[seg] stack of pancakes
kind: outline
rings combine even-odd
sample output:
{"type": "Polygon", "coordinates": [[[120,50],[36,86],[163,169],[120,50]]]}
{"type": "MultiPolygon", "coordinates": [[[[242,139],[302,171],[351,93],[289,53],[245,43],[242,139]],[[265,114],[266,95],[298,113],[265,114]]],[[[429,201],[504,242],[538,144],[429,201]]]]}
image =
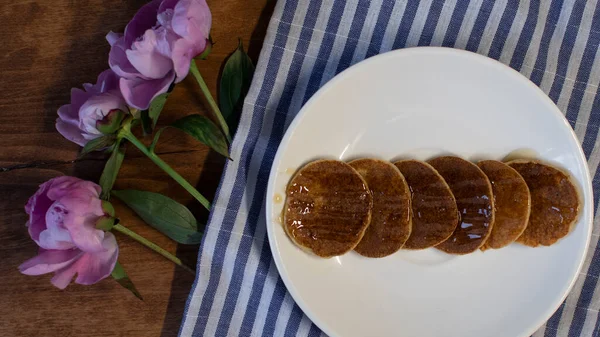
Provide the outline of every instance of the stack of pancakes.
{"type": "Polygon", "coordinates": [[[405,160],[392,163],[376,159],[360,159],[346,163],[335,160],[317,160],[306,165],[296,172],[287,188],[283,227],[289,237],[300,247],[321,257],[332,257],[354,250],[363,256],[376,258],[387,256],[401,249],[417,250],[434,247],[450,254],[467,254],[480,249],[499,249],[516,241],[528,246],[551,245],[569,233],[576,222],[580,207],[578,192],[569,175],[554,167],[535,161],[518,160],[505,163],[488,159],[475,164],[458,157],[444,156],[427,161],[405,160]]]}

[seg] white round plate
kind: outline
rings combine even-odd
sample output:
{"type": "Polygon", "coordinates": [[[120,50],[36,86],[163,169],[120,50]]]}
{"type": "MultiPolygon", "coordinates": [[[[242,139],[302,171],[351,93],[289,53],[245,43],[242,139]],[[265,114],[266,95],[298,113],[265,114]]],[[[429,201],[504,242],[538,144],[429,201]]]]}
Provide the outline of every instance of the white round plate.
{"type": "Polygon", "coordinates": [[[426,47],[400,50],[373,57],[341,73],[319,90],[302,109],[289,127],[280,145],[271,170],[267,199],[267,228],[271,248],[279,273],[292,297],[308,317],[331,337],[419,336],[486,337],[529,336],[551,316],[565,298],[581,268],[588,247],[592,225],[592,188],[586,160],[572,129],[556,106],[539,88],[517,72],[496,61],[473,53],[451,49],[426,47]],[[389,160],[408,157],[424,160],[438,155],[452,153],[471,160],[501,159],[516,149],[522,154],[533,153],[539,158],[568,170],[580,185],[584,203],[578,223],[570,234],[553,246],[534,248],[513,244],[505,248],[461,256],[447,255],[433,248],[420,251],[401,251],[381,259],[364,258],[353,252],[332,259],[323,259],[309,254],[294,245],[282,228],[281,217],[286,186],[295,170],[310,161],[320,158],[353,159],[366,156],[389,160]]]}

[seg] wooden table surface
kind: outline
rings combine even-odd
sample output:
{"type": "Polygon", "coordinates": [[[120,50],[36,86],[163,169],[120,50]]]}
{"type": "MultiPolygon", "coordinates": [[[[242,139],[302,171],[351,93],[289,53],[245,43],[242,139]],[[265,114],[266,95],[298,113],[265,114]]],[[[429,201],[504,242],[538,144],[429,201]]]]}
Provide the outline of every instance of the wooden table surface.
{"type": "MultiPolygon", "coordinates": [[[[53,177],[69,174],[96,182],[103,168],[105,157],[97,154],[77,161],[79,147],[63,138],[55,129],[56,110],[69,101],[71,87],[80,87],[82,83],[95,81],[97,74],[106,69],[109,46],[104,37],[109,30],[120,32],[144,1],[136,0],[23,0],[1,2],[0,105],[0,336],[176,336],[194,277],[146,248],[124,236],[117,234],[120,251],[119,259],[146,300],[140,301],[109,278],[93,286],[71,285],[63,292],[49,283],[50,275],[36,276],[20,275],[17,266],[37,253],[37,247],[29,238],[25,224],[27,219],[23,206],[40,184],[53,177]]],[[[216,43],[208,60],[197,63],[214,96],[221,65],[230,52],[234,50],[239,36],[256,63],[275,1],[263,0],[208,0],[213,16],[212,36],[216,43]]],[[[166,130],[156,152],[211,200],[217,187],[225,159],[176,130],[166,130]]],[[[133,147],[129,146],[114,189],[135,188],[163,193],[187,205],[200,221],[205,222],[208,214],[178,185],[133,147]]],[[[206,113],[206,106],[193,79],[189,77],[175,87],[158,124],[166,124],[191,113],[206,113]]],[[[114,201],[118,216],[124,224],[182,258],[189,266],[195,266],[198,246],[179,246],[145,224],[124,206],[114,201]]]]}

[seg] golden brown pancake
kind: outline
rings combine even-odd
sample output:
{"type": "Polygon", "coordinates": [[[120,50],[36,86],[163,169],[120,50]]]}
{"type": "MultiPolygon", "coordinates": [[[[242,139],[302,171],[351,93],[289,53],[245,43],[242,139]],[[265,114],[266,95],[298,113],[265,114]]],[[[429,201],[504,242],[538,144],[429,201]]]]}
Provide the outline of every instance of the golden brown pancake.
{"type": "Polygon", "coordinates": [[[440,250],[452,254],[465,254],[473,252],[480,248],[486,241],[493,227],[494,221],[494,208],[491,185],[486,175],[475,165],[461,158],[450,156],[446,156],[433,159],[427,162],[433,166],[446,181],[455,197],[460,219],[455,230],[447,240],[436,246],[440,250]]]}
{"type": "Polygon", "coordinates": [[[410,201],[410,192],[407,184],[403,176],[395,166],[389,162],[375,159],[358,159],[349,163],[365,180],[373,197],[373,205],[371,221],[362,239],[354,250],[363,256],[377,258],[387,256],[399,250],[407,240],[411,232],[410,201]]]}
{"type": "Polygon", "coordinates": [[[489,248],[498,249],[506,246],[513,242],[522,234],[526,227],[528,222],[530,212],[531,200],[529,190],[525,181],[518,172],[509,166],[499,161],[491,160],[485,160],[478,163],[479,168],[486,174],[491,183],[494,200],[495,212],[495,221],[490,235],[484,244],[481,249],[484,250],[489,248]]]}
{"type": "Polygon", "coordinates": [[[284,228],[289,237],[300,247],[308,250],[321,257],[330,257],[343,254],[355,248],[362,238],[370,222],[373,199],[366,183],[359,173],[346,163],[334,160],[317,160],[302,167],[292,178],[286,190],[286,202],[284,208],[284,228]]]}
{"type": "Polygon", "coordinates": [[[572,229],[577,220],[580,207],[580,201],[578,191],[569,176],[562,171],[552,167],[535,161],[523,160],[515,160],[507,164],[513,168],[523,177],[529,188],[531,195],[531,211],[527,228],[516,241],[532,247],[543,245],[548,246],[553,244],[568,234],[572,229]]]}
{"type": "Polygon", "coordinates": [[[402,249],[423,249],[432,247],[448,239],[455,229],[458,223],[458,213],[454,196],[442,176],[429,164],[415,160],[405,160],[394,163],[404,176],[409,186],[412,196],[412,232],[402,249]]]}

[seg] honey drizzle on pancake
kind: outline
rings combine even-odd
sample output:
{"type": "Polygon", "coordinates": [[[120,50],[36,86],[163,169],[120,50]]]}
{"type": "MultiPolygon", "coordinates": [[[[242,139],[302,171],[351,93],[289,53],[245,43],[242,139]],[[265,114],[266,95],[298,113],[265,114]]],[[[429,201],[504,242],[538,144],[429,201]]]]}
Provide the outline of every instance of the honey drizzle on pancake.
{"type": "Polygon", "coordinates": [[[409,186],[412,197],[412,231],[410,236],[404,245],[403,249],[423,249],[432,247],[446,240],[454,231],[458,223],[458,213],[454,197],[449,187],[444,180],[432,166],[424,162],[413,160],[403,160],[395,163],[404,176],[409,186]]]}
{"type": "Polygon", "coordinates": [[[567,174],[553,167],[535,161],[518,160],[507,163],[521,175],[528,185],[531,195],[531,212],[527,227],[517,241],[528,246],[551,245],[569,233],[576,221],[578,216],[580,205],[578,190],[567,174]]]}
{"type": "Polygon", "coordinates": [[[308,164],[298,171],[289,184],[286,193],[286,199],[284,219],[284,228],[296,244],[312,251],[318,256],[329,257],[343,254],[352,249],[358,244],[370,222],[372,203],[372,196],[364,180],[352,167],[345,163],[333,160],[320,160],[308,164]]]}
{"type": "Polygon", "coordinates": [[[493,160],[485,160],[478,163],[478,165],[487,176],[491,182],[494,199],[495,213],[495,222],[490,236],[481,249],[484,250],[489,248],[498,249],[503,247],[515,241],[523,232],[527,225],[530,212],[531,200],[529,190],[525,181],[518,172],[509,166],[501,162],[493,160]]]}
{"type": "Polygon", "coordinates": [[[371,221],[362,239],[354,250],[363,256],[377,258],[389,255],[399,250],[407,240],[411,232],[410,199],[410,193],[407,183],[401,173],[392,163],[375,159],[358,159],[349,163],[365,180],[373,196],[373,207],[371,221]]]}
{"type": "Polygon", "coordinates": [[[491,185],[486,175],[475,165],[468,161],[457,157],[447,156],[436,158],[428,161],[445,179],[455,197],[460,218],[458,225],[450,238],[435,247],[450,254],[467,254],[479,249],[487,239],[492,229],[494,222],[494,209],[491,185]]]}

